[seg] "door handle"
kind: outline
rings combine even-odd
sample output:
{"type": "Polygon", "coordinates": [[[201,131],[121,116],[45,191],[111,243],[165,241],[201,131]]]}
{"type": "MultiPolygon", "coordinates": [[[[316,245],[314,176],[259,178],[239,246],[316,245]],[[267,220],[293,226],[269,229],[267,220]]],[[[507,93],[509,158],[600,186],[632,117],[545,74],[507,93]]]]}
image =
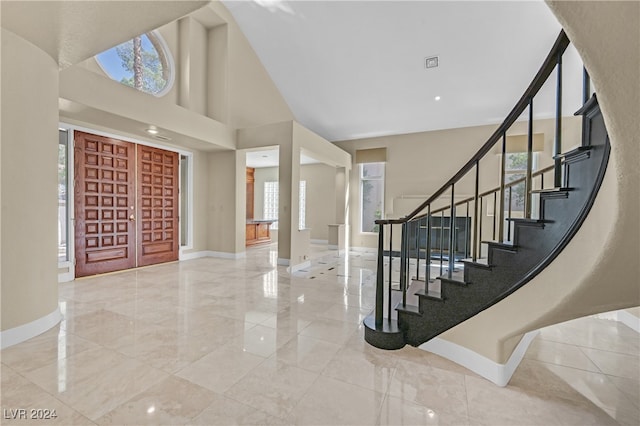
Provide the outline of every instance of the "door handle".
{"type": "Polygon", "coordinates": [[[129,217],[130,222],[131,221],[135,221],[135,217],[132,213],[129,217]]]}

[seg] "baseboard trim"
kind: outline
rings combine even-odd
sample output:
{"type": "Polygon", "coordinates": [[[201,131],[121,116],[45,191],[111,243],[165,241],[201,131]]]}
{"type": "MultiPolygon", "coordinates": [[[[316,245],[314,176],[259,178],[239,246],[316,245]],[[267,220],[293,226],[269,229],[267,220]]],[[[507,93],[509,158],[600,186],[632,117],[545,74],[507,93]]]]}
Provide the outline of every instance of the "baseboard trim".
{"type": "Polygon", "coordinates": [[[4,349],[25,341],[41,334],[58,324],[63,319],[58,305],[54,311],[40,318],[23,325],[0,332],[0,349],[4,349]]]}
{"type": "Polygon", "coordinates": [[[325,245],[328,244],[328,240],[324,239],[310,239],[310,243],[317,244],[321,244],[325,245]]]}
{"type": "Polygon", "coordinates": [[[284,266],[289,266],[290,264],[290,259],[280,258],[278,258],[277,261],[277,265],[284,266]]]}
{"type": "Polygon", "coordinates": [[[377,253],[377,249],[376,248],[364,247],[356,246],[352,246],[348,248],[350,251],[359,252],[373,253],[377,253]]]}
{"type": "Polygon", "coordinates": [[[296,265],[290,266],[291,267],[287,268],[287,272],[291,273],[296,272],[303,269],[307,268],[311,266],[311,261],[306,261],[304,262],[296,265]]]}
{"type": "Polygon", "coordinates": [[[629,327],[636,332],[640,333],[640,319],[634,315],[624,310],[619,310],[616,313],[617,322],[618,321],[622,323],[629,327]]]}
{"type": "Polygon", "coordinates": [[[419,348],[443,357],[465,367],[479,375],[502,387],[506,386],[523,358],[525,353],[533,339],[539,334],[539,330],[535,330],[524,335],[505,364],[497,363],[467,348],[437,337],[419,346],[419,348]]]}
{"type": "Polygon", "coordinates": [[[69,272],[59,273],[58,276],[58,283],[63,283],[72,281],[75,279],[74,274],[73,272],[67,271],[69,272]]]}
{"type": "Polygon", "coordinates": [[[199,251],[195,252],[187,253],[180,254],[180,261],[197,259],[199,258],[212,257],[217,258],[232,259],[234,260],[244,258],[246,257],[246,252],[232,253],[227,252],[209,251],[199,251]]]}

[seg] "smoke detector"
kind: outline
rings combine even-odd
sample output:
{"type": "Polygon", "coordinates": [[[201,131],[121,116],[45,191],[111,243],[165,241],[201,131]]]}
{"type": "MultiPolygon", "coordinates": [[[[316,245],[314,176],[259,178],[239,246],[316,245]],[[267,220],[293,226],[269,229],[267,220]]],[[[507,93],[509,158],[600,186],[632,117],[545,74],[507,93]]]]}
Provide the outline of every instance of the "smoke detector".
{"type": "Polygon", "coordinates": [[[429,57],[425,58],[425,68],[434,68],[438,67],[439,61],[439,57],[437,56],[431,56],[433,57],[429,57]]]}

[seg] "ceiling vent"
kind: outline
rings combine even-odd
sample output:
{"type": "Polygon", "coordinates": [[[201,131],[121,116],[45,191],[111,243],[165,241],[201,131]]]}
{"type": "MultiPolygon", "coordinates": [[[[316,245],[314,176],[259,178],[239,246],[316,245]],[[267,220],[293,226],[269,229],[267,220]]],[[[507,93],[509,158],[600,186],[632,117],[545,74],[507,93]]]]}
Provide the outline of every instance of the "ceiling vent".
{"type": "Polygon", "coordinates": [[[425,68],[434,68],[438,67],[439,61],[439,57],[437,56],[431,56],[433,57],[429,57],[425,58],[425,68]]]}
{"type": "Polygon", "coordinates": [[[159,140],[166,141],[170,141],[171,139],[171,138],[166,136],[160,135],[154,135],[153,137],[159,140]]]}

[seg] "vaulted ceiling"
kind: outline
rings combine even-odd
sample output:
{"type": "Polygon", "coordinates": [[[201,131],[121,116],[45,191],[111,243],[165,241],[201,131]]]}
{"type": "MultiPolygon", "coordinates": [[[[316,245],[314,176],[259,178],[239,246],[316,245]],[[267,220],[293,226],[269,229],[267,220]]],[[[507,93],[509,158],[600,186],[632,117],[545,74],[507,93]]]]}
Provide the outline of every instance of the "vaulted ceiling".
{"type": "MultiPolygon", "coordinates": [[[[243,1],[223,0],[246,36],[299,122],[330,141],[498,123],[507,115],[530,82],[556,39],[561,27],[543,1],[514,2],[498,1],[303,1],[263,0],[243,1]],[[438,56],[438,68],[426,68],[424,58],[438,56]]],[[[535,117],[552,117],[555,107],[552,81],[535,102],[535,117]]],[[[573,50],[564,58],[564,81],[581,79],[581,62],[573,50]]],[[[564,93],[565,113],[570,114],[579,106],[579,84],[571,84],[573,91],[564,93]]]]}

